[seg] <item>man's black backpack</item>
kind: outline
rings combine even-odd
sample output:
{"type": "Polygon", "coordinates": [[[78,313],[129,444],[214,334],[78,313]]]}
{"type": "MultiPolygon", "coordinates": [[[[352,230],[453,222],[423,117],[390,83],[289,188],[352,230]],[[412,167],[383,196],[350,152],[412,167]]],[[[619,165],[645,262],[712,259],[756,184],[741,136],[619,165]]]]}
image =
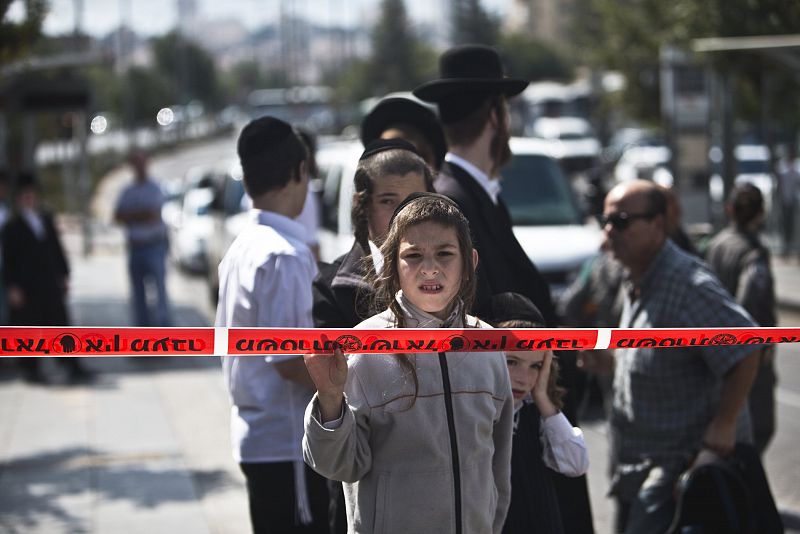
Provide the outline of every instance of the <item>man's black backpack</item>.
{"type": "Polygon", "coordinates": [[[693,468],[683,474],[679,480],[676,513],[668,534],[783,534],[784,529],[773,498],[758,454],[752,446],[739,443],[729,458],[693,468]]]}

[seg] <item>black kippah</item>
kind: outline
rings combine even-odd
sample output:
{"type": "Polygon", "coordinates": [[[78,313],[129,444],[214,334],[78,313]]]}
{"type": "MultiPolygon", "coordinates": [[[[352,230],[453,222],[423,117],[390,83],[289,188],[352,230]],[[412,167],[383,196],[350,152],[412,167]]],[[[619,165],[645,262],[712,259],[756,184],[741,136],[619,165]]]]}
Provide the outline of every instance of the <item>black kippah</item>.
{"type": "Polygon", "coordinates": [[[423,192],[414,192],[410,194],[402,201],[398,205],[395,209],[389,221],[389,225],[390,227],[396,217],[402,209],[412,202],[420,198],[434,198],[445,202],[451,205],[460,211],[458,204],[452,199],[444,195],[438,193],[421,191],[423,192]]]}
{"type": "Polygon", "coordinates": [[[416,148],[412,143],[400,138],[395,138],[391,139],[377,139],[368,143],[359,159],[361,161],[375,154],[385,151],[396,149],[409,151],[420,157],[421,157],[416,148]]]}
{"type": "Polygon", "coordinates": [[[280,143],[289,137],[295,134],[293,128],[287,123],[274,117],[266,116],[254,120],[247,124],[240,134],[237,144],[237,151],[240,159],[251,157],[259,154],[266,148],[280,143]]]}
{"type": "Polygon", "coordinates": [[[527,297],[518,293],[510,292],[505,292],[492,295],[490,302],[490,317],[486,318],[489,323],[493,325],[508,321],[524,321],[532,323],[539,327],[544,327],[546,323],[541,313],[536,305],[527,297]]]}

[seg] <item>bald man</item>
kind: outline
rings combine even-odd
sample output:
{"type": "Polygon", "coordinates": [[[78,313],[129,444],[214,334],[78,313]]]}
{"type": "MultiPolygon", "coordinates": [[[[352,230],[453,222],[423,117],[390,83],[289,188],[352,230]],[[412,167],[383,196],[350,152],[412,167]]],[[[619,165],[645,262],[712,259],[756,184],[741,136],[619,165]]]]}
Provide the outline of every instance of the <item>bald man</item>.
{"type": "MultiPolygon", "coordinates": [[[[745,404],[757,367],[759,346],[711,346],[660,349],[644,347],[617,350],[611,420],[612,440],[612,465],[616,467],[611,489],[617,500],[617,532],[654,534],[666,532],[674,514],[673,487],[679,475],[697,459],[731,453],[737,440],[751,442],[749,420],[745,404]]],[[[731,297],[704,263],[679,249],[668,237],[666,196],[656,185],[647,181],[631,181],[617,186],[608,193],[604,206],[603,226],[611,253],[625,266],[624,301],[620,328],[684,327],[749,327],[754,325],[752,319],[731,297]]]]}

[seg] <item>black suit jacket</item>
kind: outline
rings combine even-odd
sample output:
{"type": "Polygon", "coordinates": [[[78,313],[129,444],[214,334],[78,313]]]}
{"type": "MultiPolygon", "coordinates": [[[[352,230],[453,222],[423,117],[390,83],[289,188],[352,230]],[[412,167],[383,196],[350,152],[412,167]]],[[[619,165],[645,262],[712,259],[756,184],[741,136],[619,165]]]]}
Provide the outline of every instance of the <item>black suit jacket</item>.
{"type": "Polygon", "coordinates": [[[475,314],[488,317],[490,295],[506,292],[515,292],[526,296],[536,304],[549,326],[556,326],[556,317],[548,284],[524,251],[513,233],[511,220],[507,208],[501,199],[497,206],[476,180],[464,169],[453,163],[445,162],[434,184],[436,191],[449,197],[456,201],[469,222],[475,247],[479,254],[478,277],[478,288],[473,310],[475,314]]]}
{"type": "MultiPolygon", "coordinates": [[[[456,201],[469,222],[475,247],[479,254],[478,277],[478,289],[472,314],[489,318],[489,300],[494,293],[515,292],[526,296],[538,307],[549,327],[557,327],[557,320],[548,285],[546,281],[524,251],[513,233],[512,224],[508,210],[501,199],[496,206],[487,193],[467,171],[453,163],[445,162],[434,185],[436,191],[449,197],[456,201]]],[[[585,475],[574,479],[551,471],[562,514],[564,532],[581,534],[593,532],[592,517],[587,485],[585,475]]],[[[577,403],[575,382],[578,376],[574,352],[560,352],[559,361],[561,366],[560,385],[567,389],[564,410],[565,415],[575,424],[577,403]]]]}
{"type": "Polygon", "coordinates": [[[350,251],[330,264],[322,262],[318,263],[319,273],[312,284],[313,304],[313,317],[316,328],[351,328],[378,312],[372,308],[373,289],[364,277],[375,272],[365,260],[368,255],[357,242],[350,251]]]}
{"type": "Polygon", "coordinates": [[[20,325],[53,326],[66,325],[68,321],[64,295],[64,285],[69,273],[68,263],[58,234],[50,214],[41,213],[45,234],[44,239],[38,240],[25,219],[19,215],[13,216],[3,228],[2,237],[3,278],[6,288],[13,285],[21,288],[25,297],[25,305],[21,308],[9,308],[11,324],[20,325]]]}

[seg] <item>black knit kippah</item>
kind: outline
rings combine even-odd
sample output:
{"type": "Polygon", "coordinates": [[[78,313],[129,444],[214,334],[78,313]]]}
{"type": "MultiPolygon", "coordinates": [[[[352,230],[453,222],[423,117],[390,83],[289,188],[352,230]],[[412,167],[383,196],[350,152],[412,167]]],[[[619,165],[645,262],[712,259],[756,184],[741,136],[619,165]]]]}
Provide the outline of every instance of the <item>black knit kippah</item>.
{"type": "Polygon", "coordinates": [[[524,321],[532,323],[539,327],[544,327],[546,323],[541,313],[538,308],[530,299],[523,295],[512,292],[505,292],[492,295],[490,302],[490,317],[485,318],[491,325],[496,325],[503,322],[512,321],[524,321]]]}
{"type": "Polygon", "coordinates": [[[411,152],[421,157],[416,148],[412,143],[400,138],[395,138],[391,139],[377,139],[369,142],[359,159],[361,161],[371,156],[381,152],[395,149],[406,150],[411,152]]]}
{"type": "Polygon", "coordinates": [[[241,159],[257,155],[263,151],[264,149],[282,142],[290,136],[295,135],[293,129],[288,123],[273,117],[266,116],[254,120],[247,124],[240,134],[237,144],[237,153],[241,159]]]}
{"type": "Polygon", "coordinates": [[[435,198],[453,206],[460,211],[460,208],[454,200],[442,194],[431,192],[422,191],[420,192],[413,192],[410,194],[402,201],[398,205],[395,209],[390,219],[389,225],[391,225],[398,214],[410,203],[420,198],[435,198]]]}

